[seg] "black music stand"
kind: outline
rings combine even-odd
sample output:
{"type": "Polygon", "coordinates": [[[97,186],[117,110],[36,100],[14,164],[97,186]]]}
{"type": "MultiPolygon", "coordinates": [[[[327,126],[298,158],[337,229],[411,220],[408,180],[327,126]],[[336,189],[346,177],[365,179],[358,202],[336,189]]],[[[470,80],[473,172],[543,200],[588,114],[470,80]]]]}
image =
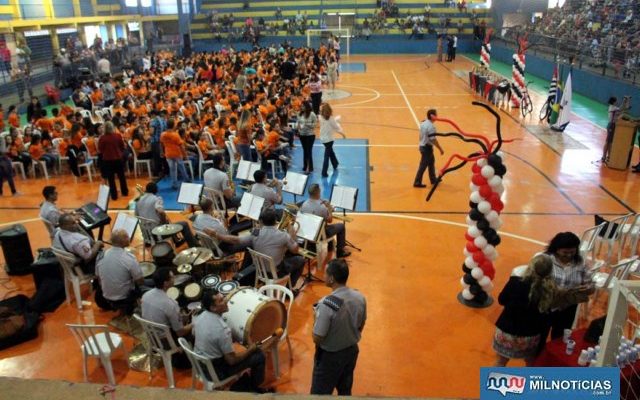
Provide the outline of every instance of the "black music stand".
{"type": "MultiPolygon", "coordinates": [[[[324,226],[324,218],[313,214],[299,212],[296,216],[296,221],[299,225],[297,236],[304,240],[304,245],[305,251],[307,243],[312,242],[316,244],[316,255],[318,250],[317,241],[320,233],[323,232],[324,226]]],[[[300,289],[304,288],[308,284],[314,281],[319,282],[323,282],[323,280],[313,275],[311,271],[311,259],[307,257],[307,274],[305,275],[303,283],[300,289]]]]}
{"type": "MultiPolygon", "coordinates": [[[[342,186],[333,184],[331,193],[330,204],[336,209],[341,208],[344,216],[346,217],[346,210],[355,211],[359,189],[354,187],[342,186]]],[[[345,240],[346,245],[360,252],[363,250],[348,240],[345,240]]],[[[345,225],[347,221],[343,220],[343,225],[345,225]]]]}

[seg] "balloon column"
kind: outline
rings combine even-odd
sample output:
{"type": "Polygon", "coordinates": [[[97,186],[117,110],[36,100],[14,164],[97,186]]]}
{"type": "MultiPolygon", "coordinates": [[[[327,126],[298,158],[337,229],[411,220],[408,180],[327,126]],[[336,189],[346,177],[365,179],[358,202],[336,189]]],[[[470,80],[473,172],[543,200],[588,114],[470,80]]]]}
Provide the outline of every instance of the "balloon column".
{"type": "Polygon", "coordinates": [[[473,307],[487,307],[493,302],[489,294],[493,288],[493,280],[495,276],[495,268],[494,263],[498,256],[496,248],[501,242],[498,230],[502,224],[500,214],[504,207],[501,197],[504,191],[503,178],[507,171],[503,161],[504,154],[500,150],[502,144],[513,140],[502,140],[500,128],[501,121],[499,115],[488,105],[476,101],[471,104],[487,109],[496,119],[496,129],[497,139],[493,141],[482,135],[463,132],[454,121],[438,117],[436,121],[447,123],[456,129],[458,133],[436,133],[436,136],[454,136],[464,141],[477,144],[481,150],[465,157],[458,154],[452,155],[440,172],[436,183],[431,189],[427,197],[428,202],[444,176],[449,173],[461,168],[468,162],[473,162],[471,183],[470,210],[466,219],[468,228],[465,234],[466,244],[463,252],[465,256],[462,268],[464,274],[461,280],[462,290],[457,297],[463,304],[473,307]],[[455,159],[461,160],[457,165],[450,166],[455,159]]]}
{"type": "Polygon", "coordinates": [[[525,76],[525,70],[526,66],[525,59],[525,55],[527,48],[527,33],[523,36],[518,38],[518,52],[513,54],[512,79],[513,80],[512,87],[514,95],[516,95],[511,97],[512,106],[518,108],[521,102],[526,85],[525,76]]]}
{"type": "Polygon", "coordinates": [[[490,65],[490,59],[491,49],[490,38],[493,31],[490,28],[486,33],[484,41],[481,48],[480,57],[480,65],[489,69],[490,65]]]}

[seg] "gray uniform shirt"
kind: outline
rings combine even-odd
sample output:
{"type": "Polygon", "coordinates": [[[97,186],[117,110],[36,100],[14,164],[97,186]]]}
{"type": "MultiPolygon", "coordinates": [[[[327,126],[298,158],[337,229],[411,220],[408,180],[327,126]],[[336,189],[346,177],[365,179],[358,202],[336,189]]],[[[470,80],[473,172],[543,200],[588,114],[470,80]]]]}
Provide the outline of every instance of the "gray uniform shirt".
{"type": "Polygon", "coordinates": [[[273,188],[269,187],[264,184],[260,183],[256,183],[251,186],[250,193],[256,195],[265,199],[263,206],[263,210],[272,207],[276,204],[278,204],[282,201],[278,201],[278,196],[276,192],[273,188]]]}
{"type": "Polygon", "coordinates": [[[48,201],[44,201],[40,208],[40,214],[39,214],[42,219],[46,220],[51,223],[54,227],[58,226],[59,220],[61,213],[54,203],[48,201]]]}
{"type": "Polygon", "coordinates": [[[193,328],[195,339],[194,347],[196,352],[213,359],[221,358],[226,354],[234,352],[232,342],[232,334],[230,329],[226,323],[220,315],[207,311],[205,311],[193,319],[193,328]]]}
{"type": "Polygon", "coordinates": [[[150,193],[146,193],[136,202],[135,215],[151,220],[157,223],[161,222],[158,213],[164,211],[162,198],[154,194],[150,193]]]}
{"type": "Polygon", "coordinates": [[[170,327],[175,333],[184,327],[180,317],[180,311],[178,303],[174,300],[167,296],[166,291],[156,288],[148,291],[141,297],[141,308],[142,318],[154,322],[166,325],[170,327]]]}
{"type": "Polygon", "coordinates": [[[209,214],[198,214],[193,223],[193,228],[198,231],[203,231],[206,229],[210,229],[214,231],[219,234],[227,235],[228,233],[222,222],[218,219],[209,214]]]}
{"type": "Polygon", "coordinates": [[[433,139],[430,135],[436,134],[436,129],[432,122],[427,119],[420,124],[420,138],[419,145],[422,146],[432,145],[433,139]]]}
{"type": "Polygon", "coordinates": [[[91,250],[93,243],[91,238],[79,232],[73,232],[62,229],[58,229],[54,237],[53,244],[52,244],[54,248],[69,252],[81,258],[85,261],[91,261],[91,250]]]}
{"type": "Polygon", "coordinates": [[[313,199],[307,199],[302,205],[300,209],[301,212],[309,214],[313,214],[317,216],[323,217],[325,220],[329,220],[329,213],[327,208],[320,199],[315,200],[313,199]]]}
{"type": "Polygon", "coordinates": [[[260,229],[257,236],[251,235],[241,238],[241,244],[250,247],[260,253],[270,256],[273,260],[276,267],[282,263],[285,254],[287,250],[293,251],[297,248],[297,244],[287,232],[281,231],[274,226],[265,226],[260,229]]]}
{"type": "Polygon", "coordinates": [[[135,286],[135,281],[143,278],[143,273],[135,257],[124,249],[117,247],[113,247],[104,252],[104,256],[96,263],[96,273],[100,280],[102,290],[105,298],[113,301],[126,299],[135,286]]]}
{"type": "Polygon", "coordinates": [[[228,189],[230,189],[229,177],[226,173],[215,168],[210,168],[205,171],[203,176],[204,182],[205,187],[223,192],[228,189]]]}
{"type": "Polygon", "coordinates": [[[313,333],[324,338],[320,346],[324,351],[334,352],[342,350],[358,343],[361,337],[361,330],[366,320],[366,301],[363,295],[358,291],[348,287],[340,287],[333,291],[331,295],[322,298],[315,307],[315,320],[313,333]],[[342,304],[338,307],[332,302],[326,300],[329,296],[338,298],[342,300],[342,304]]]}

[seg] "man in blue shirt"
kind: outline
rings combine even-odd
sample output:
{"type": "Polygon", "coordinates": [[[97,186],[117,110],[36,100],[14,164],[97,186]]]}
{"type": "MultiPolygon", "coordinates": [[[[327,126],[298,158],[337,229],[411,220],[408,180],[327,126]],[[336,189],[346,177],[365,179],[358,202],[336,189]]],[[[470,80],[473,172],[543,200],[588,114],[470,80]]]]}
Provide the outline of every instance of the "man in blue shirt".
{"type": "Polygon", "coordinates": [[[158,176],[165,175],[168,168],[165,166],[165,162],[162,158],[162,151],[160,141],[161,133],[167,130],[166,113],[165,109],[158,112],[152,111],[152,115],[156,115],[150,123],[152,129],[151,146],[153,165],[153,175],[158,176]]]}
{"type": "Polygon", "coordinates": [[[428,167],[429,178],[432,185],[436,183],[437,179],[435,171],[435,159],[433,151],[433,146],[437,147],[441,155],[445,153],[435,137],[436,131],[433,122],[437,116],[437,112],[434,108],[427,111],[427,119],[420,124],[420,133],[419,150],[421,154],[421,158],[418,170],[415,177],[413,186],[419,188],[427,187],[422,182],[424,172],[428,167]]]}

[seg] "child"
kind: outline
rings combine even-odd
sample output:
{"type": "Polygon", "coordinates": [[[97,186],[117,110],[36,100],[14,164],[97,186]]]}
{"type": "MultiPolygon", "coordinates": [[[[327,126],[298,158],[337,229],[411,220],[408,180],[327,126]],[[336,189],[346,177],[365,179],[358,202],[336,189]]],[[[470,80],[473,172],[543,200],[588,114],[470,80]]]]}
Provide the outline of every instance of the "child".
{"type": "Polygon", "coordinates": [[[54,168],[56,159],[55,156],[46,152],[41,143],[41,139],[40,135],[34,135],[31,140],[31,144],[29,147],[29,152],[33,160],[40,161],[44,161],[48,169],[54,168]]]}
{"type": "Polygon", "coordinates": [[[19,118],[16,107],[17,106],[13,105],[9,107],[8,112],[8,121],[9,125],[18,128],[20,127],[19,118]]]}

